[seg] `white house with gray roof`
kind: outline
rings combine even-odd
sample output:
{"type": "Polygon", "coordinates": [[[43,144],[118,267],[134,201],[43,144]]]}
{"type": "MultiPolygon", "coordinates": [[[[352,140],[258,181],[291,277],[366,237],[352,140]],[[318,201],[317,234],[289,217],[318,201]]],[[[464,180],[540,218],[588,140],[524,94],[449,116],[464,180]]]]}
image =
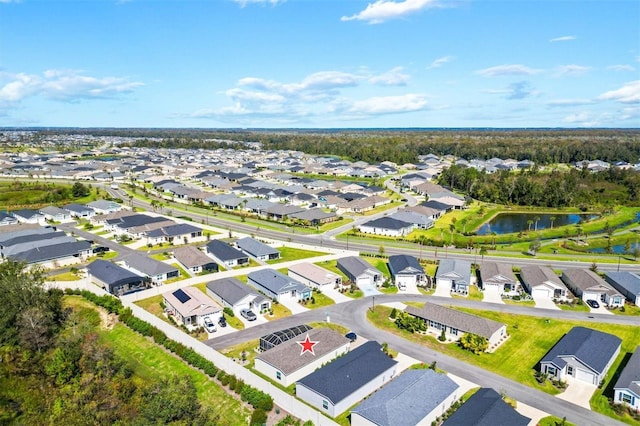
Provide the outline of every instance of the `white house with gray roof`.
{"type": "Polygon", "coordinates": [[[192,274],[197,274],[205,271],[212,272],[218,272],[218,265],[208,256],[196,247],[187,245],[175,249],[173,253],[174,258],[192,274]]]}
{"type": "Polygon", "coordinates": [[[68,222],[73,220],[69,211],[60,208],[55,206],[48,206],[40,209],[40,213],[42,213],[47,221],[64,222],[68,222]]]}
{"type": "Polygon", "coordinates": [[[499,262],[485,261],[481,263],[480,272],[480,278],[483,291],[491,288],[497,290],[500,295],[518,294],[520,289],[520,285],[513,272],[512,265],[510,264],[499,262]]]}
{"type": "Polygon", "coordinates": [[[607,271],[605,274],[605,281],[613,287],[619,292],[623,294],[628,301],[640,307],[640,274],[632,272],[624,271],[615,272],[613,271],[607,271]]]}
{"type": "Polygon", "coordinates": [[[562,279],[570,290],[578,297],[585,301],[588,300],[595,300],[603,303],[610,307],[618,307],[624,305],[624,296],[621,294],[594,272],[588,269],[573,268],[563,270],[562,279]]]}
{"type": "Polygon", "coordinates": [[[573,298],[566,286],[551,268],[546,266],[529,265],[521,267],[521,276],[522,284],[525,289],[534,299],[539,298],[545,298],[559,300],[567,300],[573,298]]]}
{"type": "Polygon", "coordinates": [[[314,264],[306,262],[302,262],[291,266],[288,269],[288,275],[292,278],[310,287],[321,289],[326,286],[330,288],[338,287],[342,285],[342,278],[341,276],[314,264]]]}
{"type": "Polygon", "coordinates": [[[460,396],[459,391],[459,385],[445,374],[438,373],[430,369],[408,369],[395,378],[351,410],[351,426],[388,426],[429,425],[445,413],[460,396]]]}
{"type": "Polygon", "coordinates": [[[395,376],[398,363],[383,352],[380,344],[374,341],[368,341],[342,356],[296,382],[295,388],[297,397],[331,417],[335,417],[389,381],[395,376]]]}
{"type": "Polygon", "coordinates": [[[405,310],[406,313],[424,320],[428,327],[432,331],[439,334],[443,329],[447,338],[451,340],[457,340],[467,333],[471,333],[486,338],[489,343],[489,348],[497,346],[503,340],[507,338],[507,334],[506,325],[489,319],[431,303],[425,302],[424,306],[420,309],[409,305],[405,310]]]}
{"type": "Polygon", "coordinates": [[[345,274],[349,280],[359,286],[380,286],[384,280],[383,273],[361,258],[356,256],[351,256],[349,257],[344,257],[337,260],[337,268],[345,274]]]}
{"type": "Polygon", "coordinates": [[[236,278],[230,277],[208,282],[206,285],[208,295],[224,307],[229,307],[236,312],[240,312],[243,309],[250,309],[259,312],[267,311],[271,309],[271,300],[261,295],[251,287],[243,283],[236,278]]]}
{"type": "Polygon", "coordinates": [[[255,358],[255,369],[277,383],[281,384],[286,387],[303,378],[334,359],[349,352],[350,341],[340,333],[328,328],[315,328],[264,352],[255,358]],[[318,342],[313,347],[313,354],[309,352],[301,353],[299,342],[304,341],[307,335],[311,341],[318,342]]]}
{"type": "Polygon", "coordinates": [[[148,277],[154,285],[160,285],[168,279],[180,276],[179,275],[179,270],[169,264],[152,259],[142,254],[133,253],[126,256],[123,261],[126,268],[140,275],[148,277]]]}
{"type": "Polygon", "coordinates": [[[312,290],[305,285],[273,269],[263,269],[249,273],[247,283],[251,286],[262,292],[269,297],[278,301],[287,300],[303,300],[310,299],[312,295],[312,290]]]}
{"type": "Polygon", "coordinates": [[[638,346],[624,368],[614,386],[614,403],[627,405],[629,407],[637,411],[640,410],[640,346],[638,346]]]}
{"type": "Polygon", "coordinates": [[[460,259],[441,259],[439,263],[435,277],[437,286],[443,286],[456,293],[463,295],[468,295],[471,282],[471,262],[460,259]]]}
{"type": "Polygon", "coordinates": [[[571,378],[593,385],[599,385],[605,377],[608,370],[614,362],[620,351],[622,340],[616,336],[596,330],[583,327],[574,327],[562,337],[540,362],[540,371],[557,380],[564,380],[571,378]]]}
{"type": "Polygon", "coordinates": [[[251,237],[247,237],[236,240],[236,246],[244,252],[259,260],[264,261],[271,260],[275,260],[280,258],[280,252],[276,249],[266,244],[251,237]]]}

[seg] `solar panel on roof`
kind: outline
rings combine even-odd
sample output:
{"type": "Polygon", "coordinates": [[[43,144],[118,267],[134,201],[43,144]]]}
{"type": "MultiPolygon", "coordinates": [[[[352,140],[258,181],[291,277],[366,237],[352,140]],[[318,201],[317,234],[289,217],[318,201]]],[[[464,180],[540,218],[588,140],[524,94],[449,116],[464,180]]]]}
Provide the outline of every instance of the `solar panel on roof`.
{"type": "Polygon", "coordinates": [[[177,289],[173,294],[181,303],[185,303],[192,298],[181,289],[177,289]]]}

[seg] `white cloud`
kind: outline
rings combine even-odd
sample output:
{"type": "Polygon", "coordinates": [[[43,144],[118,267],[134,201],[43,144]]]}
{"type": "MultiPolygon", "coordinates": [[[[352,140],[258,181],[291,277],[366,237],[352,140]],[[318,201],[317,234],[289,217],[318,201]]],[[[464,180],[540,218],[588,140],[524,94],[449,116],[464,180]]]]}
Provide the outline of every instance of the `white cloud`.
{"type": "Polygon", "coordinates": [[[343,16],[340,20],[345,21],[357,20],[365,21],[371,24],[379,24],[391,19],[403,17],[420,11],[427,8],[440,6],[438,0],[406,0],[398,2],[383,0],[379,0],[373,3],[369,3],[365,9],[358,13],[351,16],[343,16]]]}
{"type": "Polygon", "coordinates": [[[588,99],[558,99],[560,100],[555,100],[547,102],[547,106],[552,107],[565,107],[580,106],[593,104],[593,101],[588,99]]]}
{"type": "Polygon", "coordinates": [[[422,94],[409,93],[404,95],[390,96],[372,97],[362,100],[353,101],[351,100],[342,100],[334,106],[333,112],[349,114],[351,118],[377,115],[394,114],[412,112],[426,109],[428,102],[426,96],[422,94]]]}
{"type": "Polygon", "coordinates": [[[15,74],[4,73],[0,75],[0,102],[18,102],[28,97],[35,96],[41,96],[55,100],[68,101],[76,101],[81,99],[106,98],[133,91],[137,87],[142,86],[144,83],[131,81],[127,78],[117,77],[95,77],[84,75],[81,71],[69,70],[47,70],[40,75],[23,73],[15,74]]]}
{"type": "Polygon", "coordinates": [[[245,7],[250,4],[261,4],[263,5],[268,4],[274,6],[280,3],[283,3],[287,0],[232,0],[237,3],[242,7],[245,7]]]}
{"type": "Polygon", "coordinates": [[[450,62],[455,59],[453,56],[444,56],[433,61],[427,68],[427,69],[431,69],[438,68],[447,63],[450,62]]]}
{"type": "Polygon", "coordinates": [[[582,127],[593,127],[599,125],[599,123],[594,115],[590,113],[586,112],[576,112],[578,113],[573,113],[565,117],[562,121],[568,124],[575,125],[582,127]]]}
{"type": "Polygon", "coordinates": [[[531,68],[524,65],[518,64],[504,64],[506,65],[501,65],[483,69],[476,71],[475,73],[482,76],[487,77],[513,76],[522,75],[531,75],[540,73],[543,70],[531,68]]]}
{"type": "Polygon", "coordinates": [[[524,99],[530,97],[539,95],[539,91],[534,90],[530,83],[526,81],[519,81],[511,84],[503,89],[494,89],[484,91],[490,94],[504,95],[505,99],[512,100],[517,100],[524,99]]]}
{"type": "Polygon", "coordinates": [[[407,74],[403,73],[403,67],[395,67],[389,71],[382,74],[371,77],[369,80],[370,83],[375,84],[389,86],[405,86],[409,81],[411,77],[407,74]]]}
{"type": "Polygon", "coordinates": [[[603,93],[597,99],[604,100],[612,100],[627,104],[631,104],[640,103],[640,80],[636,80],[625,84],[621,88],[603,93]]]}
{"type": "Polygon", "coordinates": [[[627,71],[631,72],[636,70],[635,69],[633,66],[624,64],[615,64],[617,65],[612,65],[607,67],[608,70],[619,71],[627,71]]]}
{"type": "Polygon", "coordinates": [[[346,87],[352,87],[357,85],[362,78],[358,75],[336,71],[323,71],[309,75],[299,82],[289,83],[283,83],[272,80],[252,77],[242,78],[238,83],[239,86],[244,86],[263,91],[268,91],[285,95],[296,95],[305,92],[321,90],[328,90],[346,87]]]}
{"type": "Polygon", "coordinates": [[[562,36],[550,39],[549,42],[558,42],[571,41],[576,39],[576,37],[572,35],[567,35],[569,36],[562,36]]]}
{"type": "Polygon", "coordinates": [[[591,68],[591,67],[572,64],[568,65],[562,65],[557,68],[557,74],[561,76],[573,76],[582,75],[588,72],[591,68]]]}

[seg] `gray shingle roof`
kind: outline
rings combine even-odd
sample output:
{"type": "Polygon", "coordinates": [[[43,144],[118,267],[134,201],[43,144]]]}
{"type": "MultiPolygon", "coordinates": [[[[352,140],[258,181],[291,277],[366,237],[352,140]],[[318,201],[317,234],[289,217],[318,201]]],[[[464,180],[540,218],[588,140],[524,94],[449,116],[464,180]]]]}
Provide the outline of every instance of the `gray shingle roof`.
{"type": "Polygon", "coordinates": [[[218,240],[211,240],[206,246],[209,253],[210,253],[222,261],[227,261],[241,259],[248,259],[248,256],[240,251],[234,248],[228,244],[218,240]]]}
{"type": "Polygon", "coordinates": [[[603,373],[611,358],[621,345],[621,339],[614,335],[583,327],[574,327],[556,343],[556,344],[545,356],[541,362],[550,362],[555,364],[559,358],[567,356],[573,356],[599,374],[603,373]]]}
{"type": "Polygon", "coordinates": [[[87,268],[90,274],[108,286],[113,290],[113,288],[124,284],[141,281],[143,278],[136,274],[111,262],[99,259],[98,259],[88,265],[87,268]]]}
{"type": "Polygon", "coordinates": [[[513,408],[503,400],[501,396],[494,390],[490,388],[482,388],[473,395],[444,422],[442,426],[527,426],[531,419],[520,414],[513,408]]]}
{"type": "Polygon", "coordinates": [[[330,400],[334,405],[364,386],[372,380],[398,363],[383,352],[380,344],[374,341],[369,341],[300,380],[295,385],[301,384],[330,400]]]}
{"type": "Polygon", "coordinates": [[[375,219],[362,224],[361,226],[370,227],[380,228],[394,230],[400,230],[409,227],[413,226],[412,224],[401,220],[394,219],[390,217],[380,217],[382,218],[375,219]]]}
{"type": "Polygon", "coordinates": [[[567,288],[564,284],[551,268],[544,266],[531,265],[529,266],[525,266],[521,268],[521,276],[524,286],[530,291],[532,287],[540,285],[546,282],[550,282],[561,288],[567,288]]]}
{"type": "Polygon", "coordinates": [[[431,320],[457,329],[468,333],[472,333],[489,339],[494,333],[505,325],[502,323],[442,306],[426,302],[422,308],[417,308],[409,305],[405,310],[408,314],[427,320],[431,320]]]}
{"type": "Polygon", "coordinates": [[[153,276],[165,274],[178,271],[176,268],[166,263],[152,259],[144,255],[136,253],[128,254],[124,259],[125,263],[132,268],[137,270],[149,276],[153,276]]]}
{"type": "Polygon", "coordinates": [[[289,340],[261,354],[257,358],[271,365],[281,371],[286,375],[290,374],[313,362],[317,359],[349,343],[347,338],[333,330],[328,328],[319,328],[311,330],[307,333],[311,341],[319,342],[313,346],[314,354],[307,352],[301,354],[301,348],[298,342],[305,340],[301,334],[298,338],[289,340]]]}
{"type": "Polygon", "coordinates": [[[625,271],[619,272],[615,272],[611,271],[605,273],[605,280],[619,290],[623,288],[628,295],[640,295],[640,275],[635,273],[625,271]]]}
{"type": "Polygon", "coordinates": [[[337,264],[338,268],[344,272],[348,275],[350,274],[355,277],[357,277],[368,271],[372,272],[379,275],[382,275],[382,272],[378,270],[370,264],[361,258],[356,256],[351,256],[338,259],[337,264]]]}
{"type": "Polygon", "coordinates": [[[89,241],[72,241],[49,246],[39,247],[19,253],[11,257],[12,259],[25,261],[29,263],[43,262],[62,258],[77,255],[82,251],[90,250],[91,244],[89,241]]]}
{"type": "Polygon", "coordinates": [[[263,299],[252,288],[235,278],[224,278],[208,282],[205,287],[231,305],[234,305],[240,301],[248,295],[255,295],[259,300],[263,299]]]}
{"type": "Polygon", "coordinates": [[[436,278],[445,277],[450,278],[454,275],[458,275],[460,277],[455,279],[456,282],[465,282],[468,284],[470,283],[471,275],[471,262],[465,260],[457,259],[443,259],[440,260],[436,274],[436,278]]]}
{"type": "Polygon", "coordinates": [[[628,389],[634,392],[635,394],[640,396],[640,346],[638,346],[626,365],[615,384],[614,389],[628,389]]]}
{"type": "Polygon", "coordinates": [[[187,267],[191,268],[192,267],[207,265],[216,263],[212,259],[197,248],[192,246],[185,246],[174,249],[174,257],[181,263],[187,267]]]}
{"type": "Polygon", "coordinates": [[[389,257],[388,266],[389,264],[389,269],[392,275],[403,274],[423,275],[425,274],[424,270],[417,260],[414,256],[404,255],[393,255],[389,257]]]}
{"type": "Polygon", "coordinates": [[[147,232],[147,236],[151,238],[160,237],[164,236],[167,237],[177,237],[194,233],[200,233],[202,229],[190,224],[184,224],[180,223],[167,226],[147,232]]]}
{"type": "Polygon", "coordinates": [[[480,268],[480,275],[483,282],[488,281],[495,281],[493,280],[504,282],[515,283],[516,281],[515,277],[512,270],[512,265],[505,263],[488,261],[484,261],[480,268]]]}
{"type": "Polygon", "coordinates": [[[248,275],[249,280],[254,282],[268,290],[276,294],[280,294],[284,292],[288,292],[294,290],[299,293],[310,292],[310,288],[294,279],[283,274],[273,269],[268,268],[252,272],[248,275]]]}
{"type": "Polygon", "coordinates": [[[439,406],[448,397],[460,387],[445,374],[440,374],[430,369],[407,370],[358,405],[351,412],[356,413],[377,425],[396,426],[418,425],[421,420],[439,406]]]}
{"type": "Polygon", "coordinates": [[[263,243],[253,238],[249,237],[245,237],[240,239],[236,241],[237,246],[242,250],[246,252],[255,257],[266,256],[273,254],[279,254],[278,250],[263,243]]]}

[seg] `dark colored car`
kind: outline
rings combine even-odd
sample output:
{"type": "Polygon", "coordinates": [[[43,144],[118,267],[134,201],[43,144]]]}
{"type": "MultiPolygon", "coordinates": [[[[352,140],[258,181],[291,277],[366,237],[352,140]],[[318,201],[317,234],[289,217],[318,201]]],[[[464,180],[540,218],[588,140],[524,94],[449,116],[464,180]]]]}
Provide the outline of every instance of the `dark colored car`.
{"type": "Polygon", "coordinates": [[[592,308],[596,309],[600,307],[599,303],[597,301],[590,299],[588,300],[586,300],[587,305],[591,307],[592,308]]]}
{"type": "Polygon", "coordinates": [[[227,325],[226,318],[223,316],[221,316],[218,322],[218,323],[220,326],[221,327],[226,327],[227,325]]]}
{"type": "Polygon", "coordinates": [[[349,342],[353,342],[356,341],[357,337],[356,333],[352,332],[350,332],[346,334],[345,337],[351,341],[349,342]]]}
{"type": "Polygon", "coordinates": [[[243,317],[249,321],[253,321],[256,320],[257,317],[256,316],[251,310],[247,309],[242,309],[240,312],[240,313],[243,317]]]}

